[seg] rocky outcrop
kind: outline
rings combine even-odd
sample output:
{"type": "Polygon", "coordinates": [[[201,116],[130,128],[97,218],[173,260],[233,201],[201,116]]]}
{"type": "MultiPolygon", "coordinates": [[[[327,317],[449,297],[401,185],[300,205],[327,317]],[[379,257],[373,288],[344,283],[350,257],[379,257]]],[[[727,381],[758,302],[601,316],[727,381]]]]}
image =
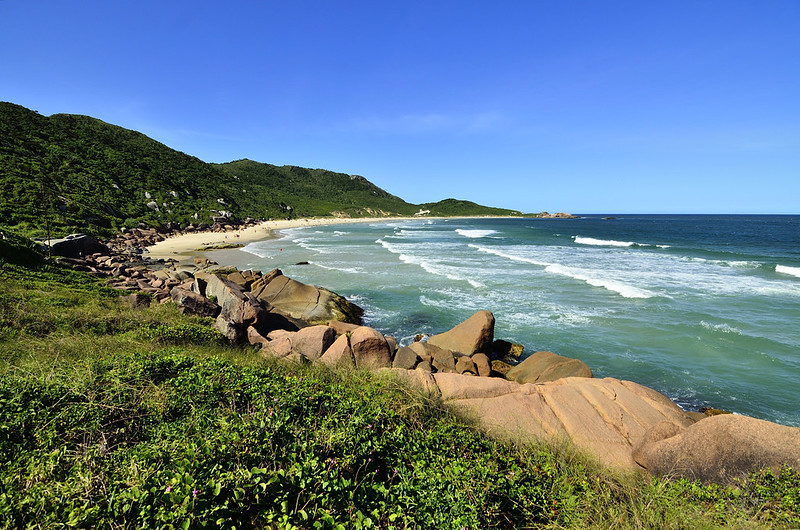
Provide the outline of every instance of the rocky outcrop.
{"type": "Polygon", "coordinates": [[[777,469],[784,465],[800,468],[800,428],[789,427],[745,416],[727,414],[707,417],[688,427],[671,423],[658,424],[651,429],[636,448],[633,454],[635,461],[652,473],[708,482],[723,483],[745,476],[752,471],[767,468],[777,469]]]}
{"type": "Polygon", "coordinates": [[[535,353],[517,365],[511,368],[506,374],[506,378],[521,383],[542,383],[568,377],[593,377],[592,371],[586,364],[579,360],[565,357],[546,351],[541,351],[535,353]]]}
{"type": "Polygon", "coordinates": [[[491,311],[478,311],[465,321],[446,332],[430,337],[427,343],[441,348],[466,355],[471,355],[475,353],[484,353],[488,352],[493,341],[495,319],[491,311]]]}
{"type": "Polygon", "coordinates": [[[653,426],[665,421],[688,427],[693,421],[676,405],[664,395],[632,382],[613,379],[566,378],[542,384],[521,384],[497,378],[467,377],[456,374],[437,373],[433,375],[443,402],[475,420],[483,429],[498,437],[517,441],[547,438],[552,439],[565,438],[570,440],[579,448],[595,456],[605,465],[630,469],[640,468],[632,456],[633,449],[653,426]]]}

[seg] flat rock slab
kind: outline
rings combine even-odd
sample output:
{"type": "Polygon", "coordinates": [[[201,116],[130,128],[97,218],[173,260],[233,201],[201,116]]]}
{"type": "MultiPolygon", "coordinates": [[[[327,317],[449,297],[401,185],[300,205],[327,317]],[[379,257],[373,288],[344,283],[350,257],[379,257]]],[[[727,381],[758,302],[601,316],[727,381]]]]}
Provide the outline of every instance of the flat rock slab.
{"type": "Polygon", "coordinates": [[[632,456],[633,448],[637,446],[652,427],[664,421],[685,427],[692,424],[693,420],[667,397],[651,389],[635,383],[611,378],[597,379],[570,377],[542,384],[523,384],[495,378],[464,377],[458,374],[436,373],[433,377],[445,403],[476,419],[485,430],[498,437],[519,440],[529,440],[546,437],[570,439],[577,447],[597,457],[602,464],[618,468],[641,469],[632,456]]]}

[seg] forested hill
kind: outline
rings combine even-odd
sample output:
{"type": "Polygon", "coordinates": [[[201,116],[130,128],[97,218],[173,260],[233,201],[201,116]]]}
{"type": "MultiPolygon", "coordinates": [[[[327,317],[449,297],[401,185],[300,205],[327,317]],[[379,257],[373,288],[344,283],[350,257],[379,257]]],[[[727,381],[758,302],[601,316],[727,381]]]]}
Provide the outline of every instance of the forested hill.
{"type": "Polygon", "coordinates": [[[54,234],[76,231],[107,233],[142,222],[153,227],[176,221],[181,224],[211,222],[212,217],[226,215],[241,219],[249,217],[258,219],[338,215],[360,216],[411,215],[422,209],[431,211],[429,215],[519,215],[514,211],[480,206],[470,202],[449,200],[421,205],[410,204],[376,186],[363,177],[317,169],[273,165],[244,160],[220,164],[212,164],[170,148],[140,133],[80,115],[57,114],[47,117],[15,104],[0,102],[0,224],[30,235],[42,235],[48,222],[54,234]]]}

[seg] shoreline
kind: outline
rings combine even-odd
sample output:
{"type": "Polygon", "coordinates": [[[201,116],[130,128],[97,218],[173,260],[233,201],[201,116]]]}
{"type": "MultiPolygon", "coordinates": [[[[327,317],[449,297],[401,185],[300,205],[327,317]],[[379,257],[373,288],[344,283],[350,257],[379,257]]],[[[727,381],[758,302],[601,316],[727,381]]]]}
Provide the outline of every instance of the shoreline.
{"type": "MultiPolygon", "coordinates": [[[[375,218],[306,218],[286,220],[269,220],[248,228],[223,232],[214,232],[210,231],[184,234],[169,237],[146,248],[148,258],[155,260],[161,259],[182,261],[195,255],[199,252],[208,252],[228,249],[204,248],[227,244],[239,244],[243,246],[249,243],[275,238],[274,232],[293,228],[371,222],[385,222],[422,219],[415,217],[377,217],[375,218]]],[[[237,248],[232,250],[241,250],[237,248]]]]}
{"type": "Polygon", "coordinates": [[[519,218],[512,216],[480,216],[414,217],[407,216],[401,217],[339,218],[320,217],[285,220],[270,220],[251,227],[223,232],[215,232],[209,231],[183,234],[169,237],[150,246],[146,247],[146,256],[153,260],[168,260],[185,261],[201,252],[214,252],[220,250],[242,250],[238,248],[211,248],[220,245],[227,245],[240,244],[244,246],[250,243],[278,237],[273,232],[287,229],[296,228],[345,224],[422,220],[429,219],[470,219],[519,218]]]}

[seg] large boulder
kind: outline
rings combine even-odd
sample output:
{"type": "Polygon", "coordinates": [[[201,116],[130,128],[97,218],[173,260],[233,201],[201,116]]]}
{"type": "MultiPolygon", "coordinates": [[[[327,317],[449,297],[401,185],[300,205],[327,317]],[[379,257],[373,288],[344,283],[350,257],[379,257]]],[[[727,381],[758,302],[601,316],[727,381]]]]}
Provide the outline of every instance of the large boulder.
{"type": "Polygon", "coordinates": [[[391,367],[391,353],[389,344],[383,335],[375,329],[366,326],[362,326],[350,333],[349,341],[355,362],[356,368],[369,369],[375,369],[387,367],[391,367]]]}
{"type": "Polygon", "coordinates": [[[417,365],[419,358],[416,352],[408,346],[397,349],[392,362],[392,367],[407,370],[413,369],[417,365]]]}
{"type": "Polygon", "coordinates": [[[553,439],[565,438],[570,440],[580,449],[593,455],[606,465],[627,469],[641,469],[632,456],[633,447],[637,446],[651,428],[665,420],[683,427],[690,425],[694,421],[667,397],[653,390],[636,383],[609,378],[595,379],[571,377],[541,384],[522,384],[498,378],[480,377],[466,377],[458,374],[436,373],[434,377],[445,404],[464,412],[489,433],[502,438],[514,440],[553,439]]]}
{"type": "Polygon", "coordinates": [[[110,254],[110,250],[104,245],[99,242],[93,237],[88,234],[72,234],[60,239],[53,239],[49,240],[50,248],[50,252],[54,255],[72,258],[77,258],[90,255],[95,253],[110,254]]]}
{"type": "Polygon", "coordinates": [[[507,379],[522,383],[540,383],[557,380],[566,377],[593,377],[592,371],[586,364],[579,360],[565,357],[546,351],[541,351],[535,353],[511,369],[505,374],[507,379]]]}
{"type": "Polygon", "coordinates": [[[323,354],[318,361],[323,364],[331,368],[355,368],[355,362],[352,350],[350,346],[349,337],[346,335],[340,335],[335,341],[323,354]]]}
{"type": "Polygon", "coordinates": [[[363,312],[361,308],[329,290],[305,284],[282,275],[277,275],[263,287],[259,285],[253,292],[258,299],[267,302],[276,310],[291,317],[305,321],[311,324],[323,324],[333,320],[360,324],[363,312]]]}
{"type": "Polygon", "coordinates": [[[785,464],[800,469],[800,428],[789,427],[745,416],[726,414],[705,418],[690,426],[668,424],[656,425],[647,435],[633,453],[635,460],[650,472],[661,475],[669,475],[708,482],[725,483],[764,468],[779,468],[785,464]]]}
{"type": "Polygon", "coordinates": [[[170,292],[171,297],[177,306],[178,310],[181,314],[196,315],[207,317],[216,317],[220,311],[220,307],[215,303],[201,295],[187,289],[180,287],[174,287],[170,292]]]}
{"type": "Polygon", "coordinates": [[[325,351],[333,344],[336,338],[336,333],[334,329],[326,325],[317,325],[301,329],[294,335],[292,349],[310,361],[315,361],[320,358],[325,351]]]}
{"type": "Polygon", "coordinates": [[[448,350],[466,355],[471,355],[475,353],[487,353],[493,341],[495,319],[492,313],[486,310],[477,312],[468,319],[446,332],[430,337],[427,342],[432,345],[448,350]]]}

